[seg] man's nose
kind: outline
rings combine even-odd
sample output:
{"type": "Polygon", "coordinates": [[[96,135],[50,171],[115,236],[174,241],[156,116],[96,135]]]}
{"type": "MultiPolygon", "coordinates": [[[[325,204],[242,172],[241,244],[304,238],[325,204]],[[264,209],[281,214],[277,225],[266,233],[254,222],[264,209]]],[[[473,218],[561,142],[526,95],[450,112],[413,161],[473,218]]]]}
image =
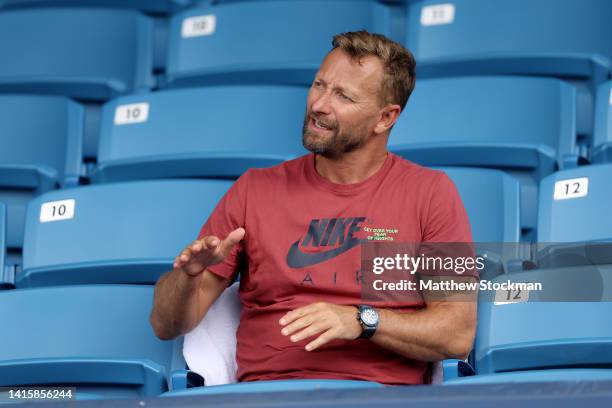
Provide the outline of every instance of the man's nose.
{"type": "Polygon", "coordinates": [[[327,92],[322,92],[316,96],[312,104],[311,109],[313,113],[317,114],[326,115],[330,113],[330,94],[327,92]]]}

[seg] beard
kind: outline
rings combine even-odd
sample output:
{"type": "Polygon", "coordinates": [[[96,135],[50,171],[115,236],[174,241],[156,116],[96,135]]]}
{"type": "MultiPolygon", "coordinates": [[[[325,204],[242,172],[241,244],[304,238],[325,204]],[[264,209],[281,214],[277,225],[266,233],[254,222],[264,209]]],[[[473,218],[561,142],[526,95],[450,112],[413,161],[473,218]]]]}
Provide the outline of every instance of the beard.
{"type": "MultiPolygon", "coordinates": [[[[305,148],[313,153],[332,159],[340,157],[342,154],[351,152],[356,150],[366,142],[368,134],[367,129],[363,126],[340,126],[336,123],[323,122],[332,134],[323,138],[319,133],[309,130],[309,124],[311,117],[310,113],[306,112],[303,127],[302,143],[305,148]]],[[[317,120],[316,116],[311,119],[317,120]]]]}

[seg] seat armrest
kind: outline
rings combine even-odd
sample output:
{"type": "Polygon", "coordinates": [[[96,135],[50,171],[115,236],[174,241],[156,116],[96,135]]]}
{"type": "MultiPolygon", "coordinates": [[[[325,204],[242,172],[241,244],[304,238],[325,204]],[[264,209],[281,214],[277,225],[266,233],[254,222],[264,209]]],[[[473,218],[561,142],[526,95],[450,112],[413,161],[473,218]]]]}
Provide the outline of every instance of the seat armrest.
{"type": "Polygon", "coordinates": [[[204,382],[204,378],[198,374],[192,371],[188,370],[176,370],[171,373],[170,383],[170,387],[171,391],[188,389],[189,388],[201,387],[205,385],[204,382]]]}
{"type": "Polygon", "coordinates": [[[473,367],[468,363],[466,361],[454,359],[443,360],[443,372],[444,382],[446,382],[457,378],[471,376],[475,376],[475,371],[473,367]]]}

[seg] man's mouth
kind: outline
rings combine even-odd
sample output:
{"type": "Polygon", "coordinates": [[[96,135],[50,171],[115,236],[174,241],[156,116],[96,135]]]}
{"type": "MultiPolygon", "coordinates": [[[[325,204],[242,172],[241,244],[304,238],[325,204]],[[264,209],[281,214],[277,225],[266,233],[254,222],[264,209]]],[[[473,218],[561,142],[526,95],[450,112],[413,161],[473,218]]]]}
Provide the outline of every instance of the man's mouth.
{"type": "Polygon", "coordinates": [[[315,128],[317,130],[330,130],[334,129],[330,125],[319,119],[311,118],[311,127],[315,128]]]}

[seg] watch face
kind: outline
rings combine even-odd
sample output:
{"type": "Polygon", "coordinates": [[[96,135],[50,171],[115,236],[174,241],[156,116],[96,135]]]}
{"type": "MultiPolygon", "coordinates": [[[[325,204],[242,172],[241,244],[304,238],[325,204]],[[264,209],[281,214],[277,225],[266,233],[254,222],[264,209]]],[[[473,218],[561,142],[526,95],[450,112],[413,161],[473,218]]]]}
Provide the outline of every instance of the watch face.
{"type": "Polygon", "coordinates": [[[376,325],[378,321],[378,314],[375,309],[368,308],[364,309],[361,313],[361,319],[366,325],[371,326],[376,325]]]}

